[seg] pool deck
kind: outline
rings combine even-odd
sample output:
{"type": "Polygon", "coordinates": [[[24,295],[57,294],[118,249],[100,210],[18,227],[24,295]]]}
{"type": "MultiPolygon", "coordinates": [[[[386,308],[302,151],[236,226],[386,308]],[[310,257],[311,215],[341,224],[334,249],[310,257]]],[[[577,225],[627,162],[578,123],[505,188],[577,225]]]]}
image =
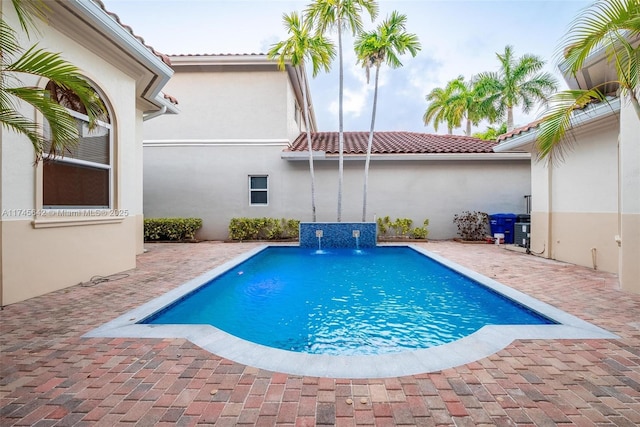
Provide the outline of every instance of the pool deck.
{"type": "Polygon", "coordinates": [[[236,363],[216,356],[184,339],[83,338],[86,333],[259,245],[250,243],[147,244],[148,252],[138,257],[138,268],[126,272],[129,277],[92,286],[77,286],[7,306],[0,313],[2,333],[0,337],[0,425],[64,426],[69,425],[214,425],[219,426],[252,425],[341,426],[364,425],[548,426],[559,425],[598,426],[640,426],[640,296],[620,291],[616,275],[510,251],[494,245],[472,245],[446,241],[417,244],[422,247],[618,335],[620,339],[573,339],[517,340],[496,353],[474,362],[430,373],[378,379],[328,378],[282,374],[236,363]]]}

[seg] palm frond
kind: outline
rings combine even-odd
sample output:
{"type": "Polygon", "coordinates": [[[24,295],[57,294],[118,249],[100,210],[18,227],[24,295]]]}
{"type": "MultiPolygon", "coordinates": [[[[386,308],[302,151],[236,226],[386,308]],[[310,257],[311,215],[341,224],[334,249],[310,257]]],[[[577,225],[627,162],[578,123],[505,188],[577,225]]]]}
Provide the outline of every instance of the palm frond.
{"type": "Polygon", "coordinates": [[[46,21],[46,15],[49,10],[49,8],[43,0],[11,0],[19,22],[22,29],[28,37],[30,29],[37,29],[34,18],[40,19],[42,21],[46,21]]]}
{"type": "Polygon", "coordinates": [[[33,146],[34,151],[36,154],[36,162],[40,160],[45,142],[41,128],[36,123],[20,114],[14,109],[10,109],[0,108],[0,125],[4,128],[26,136],[33,146]]]}
{"type": "Polygon", "coordinates": [[[571,128],[575,111],[581,110],[594,101],[607,102],[606,95],[596,89],[590,90],[569,90],[560,92],[551,97],[550,102],[551,106],[542,119],[538,127],[536,138],[536,145],[539,157],[542,158],[553,157],[562,158],[565,146],[570,142],[566,136],[567,131],[571,128]]]}
{"type": "Polygon", "coordinates": [[[314,33],[310,19],[303,19],[296,11],[289,14],[283,14],[283,24],[291,36],[287,39],[273,44],[267,54],[270,59],[277,59],[278,67],[283,71],[288,60],[294,66],[298,66],[303,64],[308,60],[312,66],[312,73],[314,77],[323,69],[328,72],[336,53],[335,46],[321,34],[314,33]]]}
{"type": "Polygon", "coordinates": [[[640,34],[640,2],[636,0],[598,0],[590,6],[584,9],[574,20],[571,24],[556,55],[564,68],[574,75],[581,69],[587,57],[600,48],[611,49],[616,45],[611,42],[611,37],[618,38],[621,34],[628,33],[632,35],[640,34]]]}
{"type": "Polygon", "coordinates": [[[7,89],[10,93],[25,102],[31,105],[43,115],[44,119],[48,122],[50,131],[50,137],[48,141],[50,144],[49,154],[56,156],[64,156],[65,152],[69,147],[73,147],[77,144],[79,137],[76,121],[63,106],[52,100],[48,91],[44,89],[25,87],[7,89]]]}
{"type": "Polygon", "coordinates": [[[9,61],[8,57],[9,58],[19,54],[22,50],[18,41],[15,31],[6,23],[4,19],[0,19],[0,46],[3,46],[0,50],[0,57],[5,62],[9,61]]]}
{"type": "Polygon", "coordinates": [[[35,45],[30,48],[17,60],[13,63],[6,66],[5,71],[19,73],[25,73],[46,78],[52,81],[59,86],[70,90],[77,95],[79,99],[85,108],[89,119],[90,126],[92,127],[97,119],[105,118],[106,109],[99,97],[80,73],[79,68],[63,59],[59,53],[52,53],[39,48],[35,45]]]}

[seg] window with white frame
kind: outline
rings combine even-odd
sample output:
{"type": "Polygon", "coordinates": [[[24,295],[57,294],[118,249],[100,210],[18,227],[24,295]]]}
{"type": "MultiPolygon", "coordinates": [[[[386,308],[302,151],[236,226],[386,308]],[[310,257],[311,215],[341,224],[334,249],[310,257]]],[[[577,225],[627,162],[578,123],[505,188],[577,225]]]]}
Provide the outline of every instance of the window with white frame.
{"type": "MultiPolygon", "coordinates": [[[[66,108],[68,112],[76,121],[79,137],[78,144],[70,148],[61,156],[45,158],[43,165],[43,209],[61,209],[65,208],[78,209],[99,208],[104,209],[112,207],[113,172],[112,168],[113,154],[111,125],[107,116],[102,120],[97,120],[93,128],[89,128],[89,119],[83,106],[77,99],[74,94],[50,82],[47,87],[53,98],[66,108]]],[[[45,122],[45,131],[48,126],[45,122]]]]}
{"type": "Polygon", "coordinates": [[[249,199],[250,205],[268,205],[268,175],[250,175],[249,178],[249,199]]]}

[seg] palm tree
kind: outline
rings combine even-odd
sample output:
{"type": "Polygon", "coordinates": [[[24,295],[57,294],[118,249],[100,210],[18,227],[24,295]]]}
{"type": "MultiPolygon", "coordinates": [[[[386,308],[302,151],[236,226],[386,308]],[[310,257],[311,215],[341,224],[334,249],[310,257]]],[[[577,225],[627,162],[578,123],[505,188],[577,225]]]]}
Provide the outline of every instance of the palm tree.
{"type": "Polygon", "coordinates": [[[463,77],[459,76],[458,78],[448,82],[444,88],[434,88],[430,93],[426,95],[426,100],[430,101],[423,116],[423,120],[426,125],[433,121],[433,125],[436,133],[440,123],[447,123],[448,130],[448,134],[452,134],[454,128],[460,127],[464,111],[454,105],[452,101],[456,97],[460,87],[460,81],[463,81],[463,77]]]}
{"type": "Polygon", "coordinates": [[[495,123],[498,113],[492,103],[486,101],[481,98],[476,78],[474,76],[469,82],[465,81],[463,76],[460,76],[451,82],[452,88],[452,93],[449,99],[450,107],[453,116],[459,121],[465,120],[466,124],[465,136],[471,136],[471,128],[472,124],[477,126],[481,120],[486,119],[491,123],[495,123]]]}
{"type": "Polygon", "coordinates": [[[361,15],[363,11],[367,12],[373,21],[379,12],[377,2],[373,0],[315,0],[308,7],[306,11],[307,15],[317,26],[318,32],[324,34],[329,28],[336,28],[338,36],[339,74],[339,178],[338,189],[337,222],[341,222],[342,216],[343,161],[344,139],[343,112],[343,58],[342,35],[343,30],[350,30],[354,35],[362,31],[363,26],[361,15]]]}
{"type": "Polygon", "coordinates": [[[370,71],[371,67],[375,67],[375,83],[371,123],[367,147],[364,176],[363,204],[362,223],[366,221],[368,178],[376,114],[379,76],[380,66],[385,63],[394,69],[403,66],[398,57],[408,51],[414,58],[421,47],[417,35],[405,32],[407,16],[394,11],[391,15],[379,25],[375,31],[360,33],[356,40],[355,48],[358,60],[366,70],[367,82],[369,84],[370,71]]]}
{"type": "Polygon", "coordinates": [[[629,41],[630,37],[640,35],[640,0],[599,0],[585,10],[574,20],[561,45],[563,60],[559,67],[574,75],[581,69],[586,58],[596,50],[604,49],[610,62],[614,64],[616,69],[616,79],[586,90],[569,90],[558,93],[551,98],[552,107],[547,111],[540,124],[537,135],[537,145],[540,156],[543,158],[551,154],[561,155],[561,149],[565,134],[571,125],[572,114],[575,110],[579,110],[595,100],[607,102],[606,91],[613,85],[618,86],[622,95],[627,95],[639,119],[640,115],[640,46],[633,46],[629,41]]]}
{"type": "Polygon", "coordinates": [[[477,79],[477,89],[484,102],[493,106],[501,119],[506,113],[507,129],[512,130],[514,126],[513,119],[513,107],[522,106],[523,112],[528,113],[538,101],[546,102],[550,94],[557,89],[556,79],[549,73],[541,73],[540,71],[544,66],[545,62],[537,56],[527,54],[515,59],[512,46],[506,46],[503,54],[496,54],[500,64],[500,70],[496,72],[485,72],[478,75],[477,79]]]}
{"type": "Polygon", "coordinates": [[[474,137],[485,140],[496,141],[499,136],[507,132],[507,126],[505,121],[497,127],[492,126],[488,126],[484,132],[477,132],[473,134],[473,138],[474,137]]]}
{"type": "MultiPolygon", "coordinates": [[[[335,48],[332,43],[324,38],[322,34],[312,34],[313,29],[309,20],[303,20],[295,11],[288,15],[284,13],[283,18],[284,25],[290,35],[288,39],[274,44],[268,53],[268,58],[278,58],[278,65],[281,70],[285,69],[286,62],[290,61],[292,66],[304,68],[305,60],[310,61],[314,78],[322,68],[328,73],[332,61],[335,56],[335,48]]],[[[307,95],[306,72],[305,81],[301,82],[304,108],[304,118],[309,154],[309,164],[311,183],[312,217],[313,222],[317,222],[315,195],[315,178],[308,101],[307,95]]]]}
{"type": "MultiPolygon", "coordinates": [[[[23,85],[19,75],[26,74],[46,78],[63,90],[74,93],[86,109],[91,127],[96,120],[104,115],[106,110],[99,97],[80,73],[78,68],[64,60],[59,53],[52,53],[39,48],[35,45],[25,50],[19,43],[16,31],[1,18],[0,26],[0,122],[3,127],[24,135],[29,139],[34,148],[36,164],[46,154],[53,156],[63,155],[70,148],[77,144],[79,137],[76,122],[63,106],[57,103],[46,89],[23,85]],[[22,102],[30,104],[40,112],[49,125],[50,135],[46,136],[41,125],[20,113],[20,106],[22,102]],[[43,152],[48,145],[48,153],[43,152]]],[[[44,18],[47,7],[43,1],[30,1],[12,0],[22,30],[29,38],[29,30],[35,27],[34,18],[44,18]]]]}

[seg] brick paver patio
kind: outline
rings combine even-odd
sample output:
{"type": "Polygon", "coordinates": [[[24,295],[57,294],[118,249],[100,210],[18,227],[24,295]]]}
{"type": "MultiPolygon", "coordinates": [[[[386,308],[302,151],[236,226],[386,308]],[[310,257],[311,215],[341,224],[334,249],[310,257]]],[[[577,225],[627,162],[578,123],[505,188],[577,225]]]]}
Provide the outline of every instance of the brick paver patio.
{"type": "Polygon", "coordinates": [[[148,252],[138,257],[138,268],[127,272],[128,277],[91,286],[80,285],[5,307],[1,313],[1,426],[20,425],[46,426],[97,425],[252,425],[341,426],[364,425],[550,426],[557,425],[600,426],[640,426],[640,296],[622,292],[614,275],[509,251],[493,245],[464,245],[452,242],[428,242],[421,246],[619,335],[619,340],[518,340],[496,354],[476,362],[443,371],[396,378],[363,380],[293,376],[238,364],[209,353],[183,339],[89,339],[80,337],[86,332],[167,291],[255,246],[251,243],[235,244],[207,242],[195,244],[147,244],[148,252]]]}

